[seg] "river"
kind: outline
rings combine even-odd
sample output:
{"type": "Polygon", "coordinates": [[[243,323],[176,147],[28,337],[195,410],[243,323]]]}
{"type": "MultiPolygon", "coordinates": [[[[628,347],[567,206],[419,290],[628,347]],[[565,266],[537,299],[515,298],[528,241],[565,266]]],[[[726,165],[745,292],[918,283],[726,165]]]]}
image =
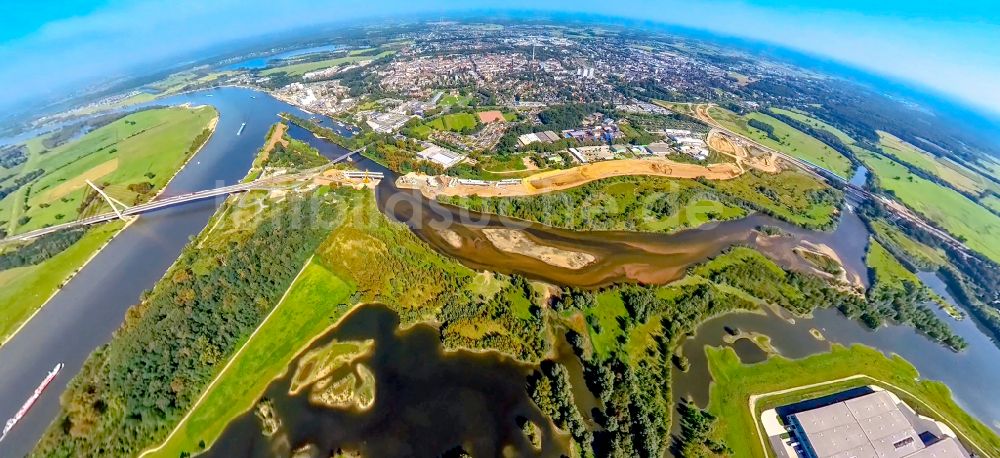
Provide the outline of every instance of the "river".
{"type": "MultiPolygon", "coordinates": [[[[121,325],[126,309],[136,303],[144,290],[150,289],[177,257],[191,235],[199,233],[222,200],[198,202],[145,214],[122,232],[52,299],[41,310],[18,334],[0,349],[0,418],[4,421],[16,412],[49,371],[59,362],[66,363],[60,374],[0,445],[0,456],[22,456],[28,452],[57,414],[59,407],[59,395],[90,353],[110,339],[113,331],[121,325]]],[[[171,182],[163,193],[164,197],[236,183],[245,176],[271,125],[279,120],[277,113],[290,111],[304,117],[308,114],[259,92],[235,88],[220,88],[156,100],[148,105],[160,105],[186,103],[215,105],[220,114],[217,130],[204,147],[171,182]],[[243,122],[247,126],[237,135],[243,122]]]]}
{"type": "Polygon", "coordinates": [[[248,70],[255,69],[257,70],[266,68],[271,65],[280,63],[279,61],[286,60],[295,57],[324,52],[334,52],[342,47],[338,45],[325,45],[282,52],[274,55],[262,57],[256,57],[235,62],[220,68],[223,70],[248,70]]]}
{"type": "MultiPolygon", "coordinates": [[[[423,241],[473,268],[518,274],[555,283],[594,287],[625,280],[659,284],[680,277],[687,266],[714,255],[735,243],[752,244],[790,268],[808,269],[789,249],[803,240],[830,246],[844,262],[847,270],[868,283],[863,257],[868,236],[859,217],[845,211],[835,232],[808,231],[759,215],[672,234],[564,231],[516,220],[505,223],[523,229],[535,242],[594,253],[596,263],[579,271],[557,268],[531,258],[497,251],[485,238],[481,229],[505,224],[501,220],[444,206],[394,187],[389,173],[375,192],[380,208],[389,216],[408,224],[423,241]],[[776,226],[790,234],[785,237],[762,237],[752,229],[762,225],[776,226]],[[444,239],[441,229],[455,230],[463,241],[458,248],[444,239]]],[[[14,339],[0,349],[0,416],[12,414],[57,361],[67,363],[61,374],[0,446],[0,456],[19,456],[28,452],[58,412],[58,395],[91,351],[106,342],[121,323],[126,309],[137,301],[142,291],[151,288],[175,259],[190,236],[200,231],[220,201],[191,204],[145,215],[123,232],[65,287],[14,339]]],[[[957,355],[905,327],[891,326],[872,332],[830,310],[818,310],[812,319],[798,319],[794,325],[772,314],[731,314],[708,321],[684,346],[693,366],[687,374],[676,373],[676,394],[692,396],[703,405],[709,384],[700,347],[721,342],[722,327],[727,325],[771,335],[776,349],[789,356],[802,356],[826,349],[828,344],[814,339],[807,330],[816,326],[831,340],[845,343],[862,342],[906,357],[926,377],[947,382],[961,405],[996,429],[1000,413],[1000,402],[991,395],[1000,384],[1000,352],[975,326],[960,322],[957,330],[971,343],[967,351],[957,355]]],[[[190,103],[215,105],[221,115],[218,129],[206,145],[167,188],[167,196],[236,182],[244,176],[270,125],[278,120],[277,113],[284,111],[311,116],[264,94],[238,88],[221,88],[158,100],[152,104],[190,103]],[[241,135],[235,135],[243,121],[247,124],[241,135]]],[[[329,158],[343,153],[343,149],[294,128],[289,133],[318,147],[329,158]]],[[[293,412],[280,412],[289,424],[306,425],[296,417],[302,410],[303,420],[316,413],[296,408],[293,412]]],[[[405,385],[381,385],[380,394],[405,393],[405,385]]],[[[372,161],[361,160],[359,167],[387,172],[372,161]]],[[[470,362],[467,371],[486,370],[470,362]]],[[[523,391],[523,382],[513,387],[523,391]]]]}

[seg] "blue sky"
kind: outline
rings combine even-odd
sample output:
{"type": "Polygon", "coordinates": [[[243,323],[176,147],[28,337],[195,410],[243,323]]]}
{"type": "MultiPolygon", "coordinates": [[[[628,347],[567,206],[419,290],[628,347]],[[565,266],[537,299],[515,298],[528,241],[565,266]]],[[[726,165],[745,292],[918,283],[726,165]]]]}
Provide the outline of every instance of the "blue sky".
{"type": "Polygon", "coordinates": [[[545,1],[508,0],[501,2],[466,0],[461,2],[437,0],[335,1],[311,0],[236,0],[198,1],[54,0],[47,2],[14,2],[5,6],[6,16],[0,37],[0,105],[31,103],[32,98],[64,89],[83,78],[119,75],[125,68],[225,41],[342,20],[416,13],[447,13],[469,9],[500,8],[593,13],[668,23],[772,43],[811,53],[932,89],[998,117],[1000,110],[1000,4],[992,1],[960,0],[943,1],[913,0],[813,0],[794,3],[773,0],[687,0],[545,1]]]}

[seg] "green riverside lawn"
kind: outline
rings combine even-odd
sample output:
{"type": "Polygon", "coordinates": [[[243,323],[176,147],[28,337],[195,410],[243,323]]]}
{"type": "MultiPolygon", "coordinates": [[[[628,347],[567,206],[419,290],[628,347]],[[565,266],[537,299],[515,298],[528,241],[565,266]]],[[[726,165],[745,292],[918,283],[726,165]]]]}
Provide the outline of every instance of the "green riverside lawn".
{"type": "MultiPolygon", "coordinates": [[[[23,201],[27,186],[0,201],[0,215],[10,215],[9,233],[17,233],[76,219],[88,189],[84,179],[111,184],[121,198],[123,192],[138,200],[146,200],[163,187],[207,137],[201,138],[218,114],[213,107],[189,108],[175,107],[149,110],[132,114],[91,132],[71,142],[44,152],[38,139],[30,140],[31,154],[22,172],[37,169],[52,170],[31,183],[31,194],[25,205],[23,201]],[[149,191],[139,196],[125,188],[137,183],[150,183],[149,191]],[[20,218],[30,218],[24,225],[18,225],[20,218]]],[[[0,341],[5,340],[57,291],[64,282],[98,252],[125,224],[112,222],[93,227],[79,241],[60,253],[38,264],[0,271],[0,341]]],[[[105,206],[93,211],[111,211],[105,206]]]]}
{"type": "Polygon", "coordinates": [[[981,450],[1000,450],[1000,437],[988,427],[968,414],[955,403],[947,386],[940,382],[920,380],[917,370],[909,363],[897,355],[887,357],[874,348],[858,345],[846,347],[835,343],[830,351],[794,361],[777,355],[764,362],[750,365],[742,364],[732,348],[705,347],[713,380],[710,390],[709,411],[718,418],[715,433],[742,456],[762,457],[774,455],[770,450],[762,450],[761,442],[756,433],[760,414],[768,409],[865,385],[877,385],[890,390],[920,414],[945,422],[960,435],[966,445],[971,442],[981,450]],[[753,413],[749,409],[750,396],[757,395],[851,377],[861,375],[866,377],[783,394],[758,398],[753,413]]]}
{"type": "Polygon", "coordinates": [[[79,241],[60,253],[36,265],[8,269],[0,272],[0,341],[5,340],[47,301],[50,296],[64,283],[69,276],[79,269],[124,226],[123,222],[115,221],[100,225],[88,231],[79,241]]]}
{"type": "Polygon", "coordinates": [[[349,308],[347,303],[354,289],[312,258],[272,313],[218,377],[214,384],[207,390],[198,404],[192,408],[163,446],[145,455],[174,458],[184,451],[191,452],[201,450],[201,444],[211,444],[220,436],[229,422],[250,409],[271,382],[284,374],[291,359],[314,339],[335,323],[349,308]]]}

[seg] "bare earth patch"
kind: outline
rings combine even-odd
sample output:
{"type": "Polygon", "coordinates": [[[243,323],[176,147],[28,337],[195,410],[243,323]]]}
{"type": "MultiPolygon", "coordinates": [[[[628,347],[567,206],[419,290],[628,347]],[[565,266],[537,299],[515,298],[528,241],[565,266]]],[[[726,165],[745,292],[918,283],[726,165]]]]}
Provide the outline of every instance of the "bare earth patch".
{"type": "Polygon", "coordinates": [[[482,231],[492,244],[502,251],[514,253],[534,258],[553,266],[570,269],[580,269],[596,261],[596,257],[592,254],[543,245],[537,243],[526,236],[523,232],[512,229],[488,228],[482,231]]]}
{"type": "Polygon", "coordinates": [[[46,201],[52,201],[61,198],[72,192],[87,186],[86,180],[94,181],[113,172],[118,168],[119,162],[118,157],[97,165],[78,176],[62,183],[48,191],[46,201]]]}

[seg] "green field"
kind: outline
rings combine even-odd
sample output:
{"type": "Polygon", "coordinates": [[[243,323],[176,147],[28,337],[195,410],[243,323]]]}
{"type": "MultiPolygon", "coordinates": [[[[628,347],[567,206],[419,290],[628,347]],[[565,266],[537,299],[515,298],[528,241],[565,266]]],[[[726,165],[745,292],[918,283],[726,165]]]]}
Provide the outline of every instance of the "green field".
{"type": "Polygon", "coordinates": [[[441,98],[438,104],[442,106],[450,106],[465,107],[469,105],[474,99],[469,96],[454,94],[447,94],[441,98]]]}
{"type": "Polygon", "coordinates": [[[897,259],[880,244],[874,240],[870,240],[868,251],[865,258],[866,265],[874,271],[875,278],[873,283],[876,289],[881,289],[886,288],[891,289],[904,290],[908,289],[905,285],[907,282],[915,287],[922,284],[915,274],[906,269],[897,259]]]}
{"type": "Polygon", "coordinates": [[[53,293],[57,291],[70,275],[78,269],[106,243],[125,223],[118,221],[114,221],[91,228],[85,236],[67,249],[39,264],[0,271],[0,341],[3,341],[44,304],[53,293]]]}
{"type": "Polygon", "coordinates": [[[445,130],[457,132],[461,132],[468,129],[473,129],[479,124],[476,115],[469,113],[455,113],[453,114],[447,114],[427,122],[426,125],[434,129],[443,131],[445,130]]]}
{"type": "Polygon", "coordinates": [[[853,172],[853,168],[849,159],[820,141],[764,113],[756,112],[741,116],[719,107],[710,107],[709,112],[712,117],[726,128],[752,139],[763,145],[823,167],[844,178],[849,178],[853,172]],[[746,124],[751,118],[773,126],[774,134],[779,138],[780,142],[768,137],[766,133],[746,124]]]}
{"type": "Polygon", "coordinates": [[[986,197],[982,198],[980,201],[982,205],[996,212],[1000,212],[1000,197],[993,194],[991,194],[986,197]]]}
{"type": "MultiPolygon", "coordinates": [[[[108,184],[107,193],[129,205],[146,200],[163,188],[181,166],[192,154],[192,144],[209,126],[218,113],[213,107],[188,108],[175,107],[147,110],[132,114],[93,131],[76,140],[47,151],[32,154],[21,170],[22,175],[34,170],[44,170],[45,174],[0,201],[0,220],[7,221],[7,232],[20,233],[76,219],[80,212],[80,208],[90,191],[85,181],[89,179],[98,185],[108,184]],[[141,191],[128,187],[146,184],[150,185],[141,191]]],[[[111,211],[98,198],[86,212],[111,211]]]]}
{"type": "Polygon", "coordinates": [[[809,125],[816,128],[825,130],[833,134],[845,144],[850,145],[854,144],[854,139],[841,130],[823,121],[798,111],[771,107],[769,111],[785,115],[791,118],[809,125]]]}
{"type": "Polygon", "coordinates": [[[1000,263],[1000,244],[995,242],[1000,239],[1000,217],[955,191],[912,174],[902,165],[882,155],[863,151],[858,156],[878,178],[879,187],[892,191],[899,200],[939,225],[953,235],[965,240],[966,245],[1000,263]]]}
{"type": "Polygon", "coordinates": [[[1000,438],[984,424],[970,416],[955,403],[947,386],[940,382],[920,380],[918,372],[912,365],[898,356],[887,357],[877,350],[857,344],[849,348],[834,344],[830,353],[824,353],[797,360],[773,357],[764,362],[751,365],[742,364],[732,348],[706,347],[712,379],[708,410],[718,418],[715,433],[730,447],[741,452],[740,456],[757,457],[774,456],[769,450],[764,451],[756,433],[760,414],[767,409],[829,394],[858,386],[877,385],[892,391],[919,413],[946,422],[962,437],[986,450],[1000,450],[1000,438]],[[754,413],[748,408],[750,396],[851,377],[860,374],[867,377],[801,392],[797,391],[782,395],[758,398],[754,413]]]}
{"type": "Polygon", "coordinates": [[[202,440],[208,447],[219,437],[229,422],[250,409],[272,380],[284,374],[290,361],[316,337],[333,324],[349,309],[349,302],[353,288],[331,272],[314,259],[309,262],[281,301],[222,373],[218,375],[214,383],[202,396],[201,402],[192,408],[187,416],[160,448],[145,456],[176,457],[184,451],[193,453],[200,450],[199,444],[202,440]]]}
{"type": "Polygon", "coordinates": [[[904,253],[910,257],[912,262],[923,269],[932,270],[944,265],[948,263],[945,253],[941,249],[928,246],[909,237],[894,226],[880,219],[872,221],[871,227],[882,243],[892,246],[897,252],[904,253]]]}
{"type": "Polygon", "coordinates": [[[936,157],[930,153],[903,141],[888,133],[879,131],[880,146],[884,152],[897,158],[901,161],[923,170],[944,180],[959,190],[977,194],[988,188],[999,189],[997,186],[975,172],[965,167],[945,159],[936,157]]]}
{"type": "Polygon", "coordinates": [[[353,64],[364,61],[376,60],[394,54],[395,51],[387,50],[375,55],[358,55],[355,53],[342,57],[311,62],[307,62],[276,67],[269,68],[261,72],[261,75],[268,76],[280,73],[286,73],[290,76],[300,76],[306,73],[317,70],[335,66],[353,64]]]}

